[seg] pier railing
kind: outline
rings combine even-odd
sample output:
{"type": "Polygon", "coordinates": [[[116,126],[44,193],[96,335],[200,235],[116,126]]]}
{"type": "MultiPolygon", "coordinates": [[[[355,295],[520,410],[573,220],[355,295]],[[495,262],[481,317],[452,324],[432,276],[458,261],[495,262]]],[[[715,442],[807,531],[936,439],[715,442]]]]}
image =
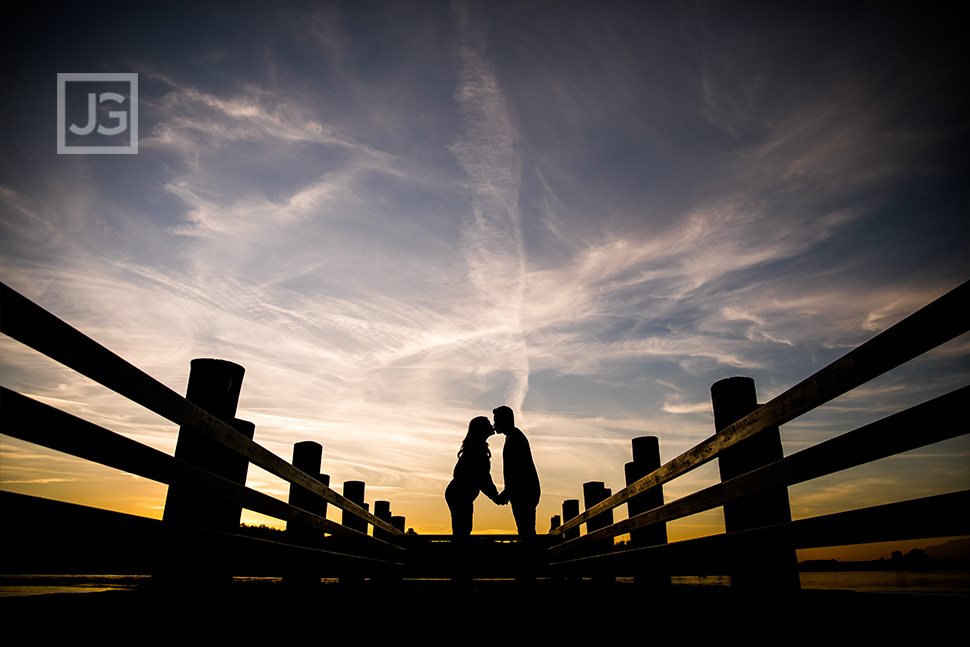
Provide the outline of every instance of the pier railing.
{"type": "MultiPolygon", "coordinates": [[[[317,443],[297,443],[292,464],[252,440],[254,425],[234,418],[243,368],[218,360],[194,360],[188,397],[183,397],[15,291],[2,284],[0,331],[180,426],[179,444],[174,457],[10,389],[0,386],[3,434],[169,485],[164,521],[153,520],[5,492],[0,493],[8,523],[14,513],[30,520],[10,531],[21,538],[18,545],[36,552],[54,540],[45,555],[54,560],[72,550],[80,557],[117,550],[142,556],[137,572],[149,568],[161,578],[187,570],[235,575],[257,568],[293,573],[294,579],[310,574],[359,577],[398,572],[403,564],[403,517],[391,517],[389,503],[377,501],[374,515],[363,504],[363,483],[348,480],[343,487],[356,495],[343,496],[328,487],[329,477],[319,474],[320,454],[317,443]],[[269,541],[239,536],[242,507],[288,523],[284,541],[269,541]],[[256,465],[290,484],[289,503],[245,486],[248,464],[256,465]],[[342,523],[326,519],[327,504],[342,510],[342,523]],[[193,402],[193,390],[206,409],[193,402]]],[[[7,553],[8,565],[19,558],[7,553]]]]}
{"type": "Polygon", "coordinates": [[[634,462],[627,465],[626,487],[612,495],[599,481],[585,484],[586,511],[579,513],[578,499],[564,501],[562,517],[554,517],[548,563],[552,573],[630,575],[661,583],[673,572],[711,572],[732,574],[732,584],[798,586],[794,549],[800,549],[970,534],[970,490],[792,521],[786,487],[969,433],[970,387],[961,388],[783,458],[778,427],[970,330],[970,282],[964,283],[765,404],[756,405],[753,380],[732,377],[711,387],[717,433],[662,466],[655,437],[634,439],[634,462]],[[726,532],[717,535],[667,544],[665,523],[723,506],[726,532]],[[664,503],[663,485],[715,459],[719,461],[721,482],[679,499],[664,503]],[[613,523],[612,510],[628,504],[628,519],[613,523]],[[630,533],[632,546],[618,551],[613,538],[630,533]],[[583,524],[588,532],[579,536],[583,524]]]}
{"type": "MultiPolygon", "coordinates": [[[[90,572],[108,572],[153,573],[161,581],[183,575],[278,575],[297,583],[319,582],[321,578],[448,577],[453,558],[461,559],[446,536],[405,537],[403,518],[391,516],[389,503],[378,501],[372,513],[363,502],[363,483],[346,480],[342,496],[329,487],[329,476],[320,473],[321,446],[313,442],[297,443],[291,463],[253,442],[254,424],[234,418],[243,368],[220,360],[194,360],[185,398],[10,288],[2,284],[0,332],[181,426],[174,457],[5,387],[0,387],[0,433],[169,485],[162,521],[0,491],[6,525],[5,568],[18,560],[17,550],[43,557],[49,568],[75,568],[87,558],[90,572]],[[287,522],[282,539],[260,539],[240,534],[239,519],[243,508],[287,522]],[[245,486],[246,471],[251,463],[291,484],[287,502],[245,486]],[[326,517],[330,505],[342,511],[340,524],[326,517]]],[[[578,499],[567,500],[549,535],[528,543],[516,537],[474,538],[489,557],[474,572],[478,577],[515,576],[520,565],[535,574],[575,577],[634,576],[637,580],[661,585],[678,573],[729,573],[734,585],[780,588],[798,587],[795,549],[970,534],[970,490],[792,521],[787,487],[968,433],[970,387],[966,386],[785,457],[782,452],[778,427],[970,330],[970,285],[968,281],[765,404],[758,406],[750,378],[730,378],[712,386],[716,434],[663,465],[656,437],[633,439],[634,461],[626,466],[626,487],[613,495],[601,482],[584,483],[585,511],[580,512],[578,499]],[[719,507],[725,511],[725,533],[668,544],[666,523],[719,507]],[[717,458],[722,482],[674,501],[664,502],[663,485],[717,458]],[[612,510],[627,504],[628,518],[613,524],[612,510]],[[619,550],[614,539],[629,534],[629,546],[619,550]]]]}

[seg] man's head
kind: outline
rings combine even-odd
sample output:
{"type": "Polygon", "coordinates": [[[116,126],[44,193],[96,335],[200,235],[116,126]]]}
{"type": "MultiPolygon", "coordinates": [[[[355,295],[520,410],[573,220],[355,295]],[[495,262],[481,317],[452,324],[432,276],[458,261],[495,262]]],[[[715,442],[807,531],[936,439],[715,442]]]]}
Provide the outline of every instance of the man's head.
{"type": "Polygon", "coordinates": [[[503,434],[513,429],[515,425],[514,420],[514,414],[511,408],[503,405],[497,408],[493,409],[493,415],[495,432],[503,434]]]}

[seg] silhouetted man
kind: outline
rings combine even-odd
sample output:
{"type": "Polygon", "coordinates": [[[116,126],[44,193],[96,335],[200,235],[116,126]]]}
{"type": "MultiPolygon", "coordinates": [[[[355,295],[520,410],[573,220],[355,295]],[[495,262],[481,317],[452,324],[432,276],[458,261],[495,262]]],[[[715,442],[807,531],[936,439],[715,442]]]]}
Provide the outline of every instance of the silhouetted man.
{"type": "Polygon", "coordinates": [[[510,502],[519,536],[536,536],[536,509],[540,496],[540,483],[527,438],[514,424],[514,415],[512,409],[506,406],[501,406],[493,410],[494,430],[506,436],[503,452],[503,462],[505,489],[499,496],[500,501],[510,502]]]}

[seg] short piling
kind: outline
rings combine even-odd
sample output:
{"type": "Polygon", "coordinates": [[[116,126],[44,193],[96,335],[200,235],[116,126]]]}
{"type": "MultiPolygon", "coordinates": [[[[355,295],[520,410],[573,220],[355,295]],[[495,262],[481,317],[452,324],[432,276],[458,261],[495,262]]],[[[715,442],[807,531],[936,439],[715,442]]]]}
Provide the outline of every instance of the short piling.
{"type": "MultiPolygon", "coordinates": [[[[374,506],[374,516],[390,525],[392,516],[389,501],[375,501],[374,506]]],[[[391,541],[393,536],[390,532],[381,529],[375,526],[373,532],[373,536],[384,541],[391,541]]]]}
{"type": "MultiPolygon", "coordinates": [[[[583,484],[584,504],[587,511],[595,505],[611,496],[611,489],[605,487],[604,482],[592,481],[583,484]]],[[[613,523],[613,511],[609,510],[595,516],[587,521],[587,532],[590,533],[609,526],[613,523]]],[[[609,538],[601,541],[597,541],[588,548],[589,554],[606,553],[612,551],[613,545],[613,539],[609,538]]],[[[594,578],[598,581],[608,581],[616,578],[604,575],[594,578]]]]}
{"type": "MultiPolygon", "coordinates": [[[[343,484],[343,496],[350,501],[366,509],[364,501],[365,491],[365,483],[361,481],[345,481],[343,484]]],[[[357,531],[366,534],[369,524],[363,519],[345,510],[341,514],[341,523],[346,527],[357,531]]],[[[359,583],[363,581],[364,577],[352,576],[344,576],[338,579],[343,583],[359,583]]]]}
{"type": "MultiPolygon", "coordinates": [[[[185,399],[252,439],[254,434],[254,423],[236,419],[235,414],[245,369],[238,364],[218,359],[201,358],[192,360],[185,399]]],[[[239,532],[241,506],[218,496],[174,483],[168,487],[163,518],[166,522],[234,534],[239,532]]],[[[248,469],[248,458],[188,426],[181,426],[179,432],[174,456],[178,459],[244,486],[248,469]]],[[[232,575],[228,566],[219,565],[219,555],[198,553],[198,549],[175,548],[171,554],[163,557],[162,566],[154,579],[160,582],[167,580],[177,581],[181,573],[188,572],[204,577],[212,576],[218,581],[229,581],[232,575]]]]}
{"type": "MultiPolygon", "coordinates": [[[[776,545],[752,545],[736,552],[730,568],[732,586],[749,590],[789,590],[799,588],[796,553],[791,546],[776,545]]],[[[766,489],[723,505],[726,532],[736,532],[791,522],[791,513],[787,487],[781,486],[766,489]]],[[[775,425],[723,451],[718,457],[720,475],[722,482],[782,459],[783,455],[779,429],[775,425]]],[[[711,388],[716,431],[720,432],[758,408],[755,384],[751,377],[733,377],[716,382],[711,388]]]]}
{"type": "MultiPolygon", "coordinates": [[[[661,467],[659,438],[655,436],[643,436],[632,439],[633,461],[625,464],[625,482],[627,487],[661,467]]],[[[628,516],[632,517],[664,505],[663,486],[656,486],[636,496],[628,501],[628,516]]],[[[665,522],[632,531],[630,545],[635,548],[666,544],[668,540],[665,522]]],[[[665,586],[670,584],[670,575],[659,566],[653,566],[647,571],[637,568],[634,575],[636,584],[647,584],[651,586],[665,586]]]]}
{"type": "MultiPolygon", "coordinates": [[[[306,474],[327,485],[329,484],[329,476],[320,474],[323,446],[313,441],[304,441],[294,444],[292,465],[306,474]]],[[[290,484],[288,501],[292,505],[326,519],[327,501],[304,487],[294,484],[290,484]]],[[[290,543],[311,547],[318,546],[323,538],[323,532],[295,521],[287,522],[286,535],[290,543]]],[[[283,575],[283,583],[290,585],[306,586],[321,583],[322,573],[309,573],[296,568],[283,575]]]]}
{"type": "MultiPolygon", "coordinates": [[[[562,518],[566,521],[570,520],[576,517],[580,514],[580,501],[577,499],[568,499],[563,501],[562,508],[562,518]]],[[[578,538],[580,535],[580,527],[576,526],[566,530],[562,534],[563,541],[578,538]]]]}

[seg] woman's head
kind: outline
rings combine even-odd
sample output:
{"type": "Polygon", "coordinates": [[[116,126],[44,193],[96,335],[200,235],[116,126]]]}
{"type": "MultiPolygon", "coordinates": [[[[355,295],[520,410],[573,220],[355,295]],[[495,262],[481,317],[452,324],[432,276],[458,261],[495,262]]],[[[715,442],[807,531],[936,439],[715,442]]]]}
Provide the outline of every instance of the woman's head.
{"type": "Polygon", "coordinates": [[[474,418],[470,421],[467,434],[464,441],[473,441],[486,442],[488,438],[495,433],[491,423],[488,418],[483,416],[474,418]]]}

